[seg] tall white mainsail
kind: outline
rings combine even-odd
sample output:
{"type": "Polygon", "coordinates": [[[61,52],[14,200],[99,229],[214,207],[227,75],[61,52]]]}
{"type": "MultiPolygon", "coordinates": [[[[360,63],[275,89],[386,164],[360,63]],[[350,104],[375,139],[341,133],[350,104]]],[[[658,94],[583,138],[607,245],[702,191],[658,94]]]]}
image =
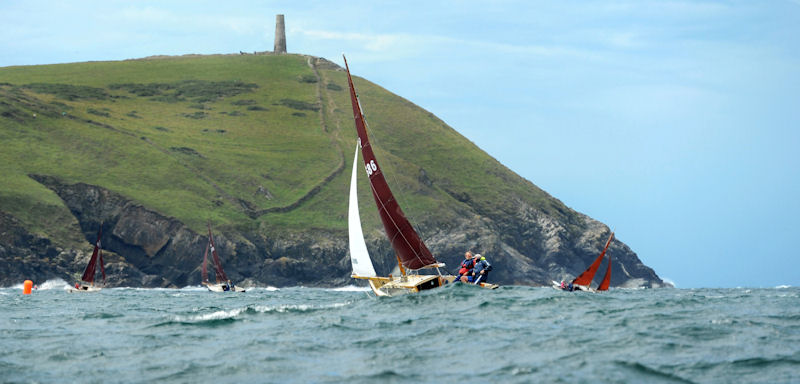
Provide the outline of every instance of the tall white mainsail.
{"type": "Polygon", "coordinates": [[[377,276],[370,258],[364,239],[359,213],[357,193],[357,179],[358,155],[360,144],[357,143],[353,164],[350,188],[348,219],[349,240],[350,254],[354,276],[373,277],[377,276]]]}

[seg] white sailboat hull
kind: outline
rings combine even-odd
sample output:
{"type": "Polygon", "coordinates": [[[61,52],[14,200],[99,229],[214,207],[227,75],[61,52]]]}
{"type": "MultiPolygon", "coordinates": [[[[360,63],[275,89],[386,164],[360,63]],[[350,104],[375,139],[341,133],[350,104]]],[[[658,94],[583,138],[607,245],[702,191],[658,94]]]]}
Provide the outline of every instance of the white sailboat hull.
{"type": "MultiPolygon", "coordinates": [[[[426,290],[440,287],[446,284],[451,284],[455,282],[455,276],[449,275],[442,276],[436,275],[406,275],[408,276],[388,277],[369,277],[353,276],[354,278],[367,279],[371,288],[377,297],[388,297],[416,293],[426,290]]],[[[497,284],[480,283],[477,287],[489,289],[495,289],[499,287],[497,284]]]]}
{"type": "Polygon", "coordinates": [[[68,289],[69,294],[70,293],[85,292],[98,292],[103,288],[92,285],[87,284],[83,284],[81,283],[77,287],[73,286],[68,289]]]}
{"type": "MultiPolygon", "coordinates": [[[[579,285],[574,285],[573,287],[573,291],[598,292],[596,291],[597,290],[590,287],[579,285]]],[[[562,289],[560,283],[555,281],[552,281],[552,288],[553,288],[560,291],[567,291],[566,289],[562,289]]]]}
{"type": "Polygon", "coordinates": [[[238,292],[245,292],[244,288],[238,286],[234,286],[233,290],[227,289],[227,284],[218,283],[218,284],[207,283],[203,283],[209,291],[216,292],[231,292],[229,291],[238,292]]]}

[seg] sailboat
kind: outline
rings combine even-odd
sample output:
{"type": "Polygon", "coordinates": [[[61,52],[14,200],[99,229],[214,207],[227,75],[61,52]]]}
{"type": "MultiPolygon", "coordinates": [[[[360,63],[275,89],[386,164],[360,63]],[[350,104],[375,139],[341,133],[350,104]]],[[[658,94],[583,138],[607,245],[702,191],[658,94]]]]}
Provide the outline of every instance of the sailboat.
{"type": "Polygon", "coordinates": [[[99,259],[100,268],[103,279],[103,284],[104,286],[106,277],[105,272],[101,246],[102,223],[98,232],[97,238],[92,255],[85,269],[80,281],[75,284],[75,286],[69,288],[68,292],[96,292],[101,290],[101,287],[95,286],[94,282],[95,278],[97,264],[99,259]]]}
{"type": "Polygon", "coordinates": [[[245,292],[246,289],[236,286],[229,280],[225,273],[219,258],[214,242],[209,222],[208,227],[208,238],[209,240],[204,255],[202,266],[202,284],[206,286],[209,291],[216,292],[225,292],[229,291],[240,292],[245,292]],[[210,249],[214,266],[216,283],[209,283],[207,264],[208,264],[208,255],[210,249]]]}
{"type": "MultiPolygon", "coordinates": [[[[401,294],[414,293],[439,287],[454,281],[456,276],[442,274],[439,269],[445,265],[438,262],[421,239],[404,214],[393,195],[378,164],[369,141],[366,122],[350,73],[346,58],[345,62],[354,117],[358,138],[351,179],[348,219],[351,260],[353,267],[353,278],[367,280],[374,293],[378,296],[392,296],[401,294]],[[374,199],[387,236],[395,252],[397,259],[400,276],[381,277],[376,274],[364,241],[359,214],[356,189],[359,147],[363,158],[363,164],[367,173],[374,199]],[[419,274],[418,270],[435,270],[435,274],[419,274]]],[[[483,288],[498,288],[495,284],[480,283],[483,288]]]]}
{"type": "Polygon", "coordinates": [[[578,290],[594,292],[597,291],[605,291],[609,289],[611,274],[611,257],[609,253],[606,274],[596,290],[590,287],[592,281],[605,255],[614,236],[614,232],[612,231],[602,251],[592,264],[582,273],[577,277],[568,285],[564,285],[564,282],[560,283],[553,281],[553,287],[557,289],[570,291],[578,290]]]}

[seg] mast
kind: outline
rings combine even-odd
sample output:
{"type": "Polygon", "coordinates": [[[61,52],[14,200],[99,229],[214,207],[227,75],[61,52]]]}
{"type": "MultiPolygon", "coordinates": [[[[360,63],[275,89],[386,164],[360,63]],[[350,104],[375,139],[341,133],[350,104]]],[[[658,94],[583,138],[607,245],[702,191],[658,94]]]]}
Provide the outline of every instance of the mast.
{"type": "Polygon", "coordinates": [[[377,162],[368,138],[366,121],[352,80],[346,58],[344,58],[346,68],[355,124],[361,148],[364,164],[376,204],[387,236],[395,252],[401,271],[405,276],[405,268],[412,270],[424,268],[431,268],[441,266],[428,249],[405,216],[392,193],[377,162]]]}
{"type": "Polygon", "coordinates": [[[590,267],[575,279],[573,280],[572,284],[575,285],[585,286],[588,287],[591,283],[613,238],[614,232],[612,231],[606,243],[604,248],[600,254],[590,266],[590,267]]]}

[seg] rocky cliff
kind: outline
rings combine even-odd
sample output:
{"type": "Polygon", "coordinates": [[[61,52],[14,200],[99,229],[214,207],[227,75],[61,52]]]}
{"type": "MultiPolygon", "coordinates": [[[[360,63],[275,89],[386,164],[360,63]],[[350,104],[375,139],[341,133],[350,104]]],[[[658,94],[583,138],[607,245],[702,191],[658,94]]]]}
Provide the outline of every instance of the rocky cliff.
{"type": "MultiPolygon", "coordinates": [[[[4,182],[0,195],[0,285],[12,285],[30,277],[36,281],[58,278],[70,281],[80,277],[101,225],[109,286],[179,287],[199,284],[201,259],[207,242],[206,221],[211,224],[226,274],[241,285],[275,285],[338,286],[351,284],[346,221],[350,160],[356,142],[345,76],[340,67],[324,59],[300,55],[211,55],[27,67],[0,68],[0,171],[4,182]]],[[[508,169],[432,114],[364,79],[354,78],[370,125],[374,148],[396,197],[432,252],[454,272],[466,249],[486,255],[494,267],[490,280],[502,284],[548,285],[551,280],[567,279],[581,273],[598,255],[610,231],[607,226],[575,211],[508,169]]],[[[378,273],[389,274],[396,260],[384,235],[367,185],[359,185],[359,204],[367,243],[378,273]]],[[[611,246],[613,286],[658,287],[664,282],[623,243],[615,239],[611,246]]]]}
{"type": "MultiPolygon", "coordinates": [[[[3,275],[0,284],[15,284],[23,276],[41,281],[54,278],[73,279],[82,271],[91,253],[91,245],[99,228],[103,227],[103,243],[109,286],[179,287],[199,284],[202,253],[207,242],[207,235],[196,233],[177,220],[162,215],[108,190],[87,184],[66,184],[53,177],[31,176],[58,194],[75,217],[87,241],[85,249],[61,249],[46,239],[27,233],[14,218],[6,214],[0,215],[1,235],[0,260],[8,273],[3,275]]],[[[492,281],[502,284],[547,285],[552,278],[576,276],[596,257],[609,232],[606,226],[585,216],[580,216],[579,231],[573,230],[521,202],[516,213],[501,220],[485,217],[477,219],[464,218],[447,229],[427,229],[431,234],[427,242],[433,253],[450,266],[457,266],[465,249],[487,254],[493,265],[492,281]]],[[[352,284],[345,232],[309,231],[301,235],[270,238],[254,233],[227,230],[215,232],[215,241],[227,275],[240,285],[259,286],[336,286],[352,284]]],[[[615,239],[608,251],[615,257],[612,266],[612,286],[660,287],[663,283],[651,269],[643,265],[627,246],[615,239]]],[[[395,264],[392,252],[385,239],[373,238],[370,242],[377,270],[388,274],[395,264]]]]}

